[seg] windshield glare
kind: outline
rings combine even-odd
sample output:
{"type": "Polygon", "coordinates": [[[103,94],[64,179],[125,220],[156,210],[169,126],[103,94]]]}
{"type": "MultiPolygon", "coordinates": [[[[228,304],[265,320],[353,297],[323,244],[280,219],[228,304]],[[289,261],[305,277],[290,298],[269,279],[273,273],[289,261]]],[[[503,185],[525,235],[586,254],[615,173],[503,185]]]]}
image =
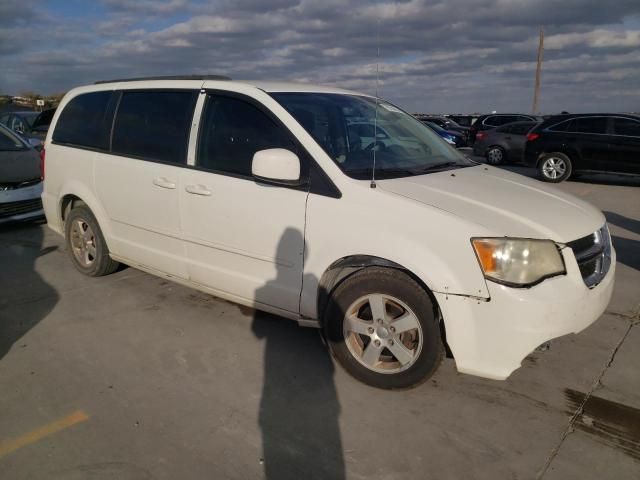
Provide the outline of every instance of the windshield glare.
{"type": "Polygon", "coordinates": [[[450,146],[429,128],[413,117],[387,102],[379,99],[377,107],[375,98],[353,95],[317,93],[273,93],[273,97],[299,122],[341,169],[346,174],[353,178],[362,179],[371,178],[374,155],[376,164],[375,178],[394,178],[428,173],[445,169],[476,165],[450,146]]]}

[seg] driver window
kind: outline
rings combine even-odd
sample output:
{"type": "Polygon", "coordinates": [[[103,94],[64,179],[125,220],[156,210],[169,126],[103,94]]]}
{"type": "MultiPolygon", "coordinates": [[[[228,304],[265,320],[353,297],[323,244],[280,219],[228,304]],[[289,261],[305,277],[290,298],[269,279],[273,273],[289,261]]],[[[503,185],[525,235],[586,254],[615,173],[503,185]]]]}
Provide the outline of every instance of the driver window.
{"type": "Polygon", "coordinates": [[[200,167],[219,172],[251,177],[251,167],[254,154],[258,151],[271,148],[281,148],[296,152],[296,148],[287,131],[277,124],[257,107],[243,100],[231,97],[215,96],[209,96],[206,104],[201,127],[196,165],[200,167]]]}

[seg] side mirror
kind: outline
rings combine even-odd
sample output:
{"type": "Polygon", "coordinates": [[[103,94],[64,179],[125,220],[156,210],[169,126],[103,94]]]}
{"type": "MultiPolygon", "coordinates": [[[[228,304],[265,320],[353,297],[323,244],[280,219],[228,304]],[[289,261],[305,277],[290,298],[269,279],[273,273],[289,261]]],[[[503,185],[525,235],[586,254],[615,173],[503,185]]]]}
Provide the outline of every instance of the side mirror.
{"type": "Polygon", "coordinates": [[[299,185],[300,181],[300,161],[297,155],[288,150],[279,148],[273,148],[256,152],[253,157],[252,164],[252,174],[256,179],[278,184],[287,185],[299,185]]]}

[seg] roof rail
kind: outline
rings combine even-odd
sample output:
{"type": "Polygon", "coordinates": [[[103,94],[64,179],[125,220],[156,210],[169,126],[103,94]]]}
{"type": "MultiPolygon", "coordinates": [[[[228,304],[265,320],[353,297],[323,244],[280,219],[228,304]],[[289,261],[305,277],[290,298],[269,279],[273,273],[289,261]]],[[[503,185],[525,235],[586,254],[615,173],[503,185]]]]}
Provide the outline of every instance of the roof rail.
{"type": "Polygon", "coordinates": [[[231,80],[231,78],[227,76],[219,75],[213,75],[205,74],[203,75],[195,74],[193,75],[184,75],[162,76],[157,76],[141,77],[120,79],[106,80],[102,80],[94,82],[94,84],[116,83],[121,82],[143,81],[150,80],[231,80]]]}

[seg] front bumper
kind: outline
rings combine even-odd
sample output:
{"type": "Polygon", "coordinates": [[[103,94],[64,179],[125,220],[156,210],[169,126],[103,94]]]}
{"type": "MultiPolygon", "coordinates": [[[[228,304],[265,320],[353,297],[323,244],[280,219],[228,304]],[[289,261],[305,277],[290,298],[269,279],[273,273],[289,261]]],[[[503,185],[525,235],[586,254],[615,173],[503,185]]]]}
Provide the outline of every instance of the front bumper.
{"type": "Polygon", "coordinates": [[[441,309],[446,328],[447,340],[455,359],[458,371],[491,379],[504,380],[521,365],[521,361],[539,345],[550,340],[567,334],[580,332],[598,319],[606,309],[613,291],[615,272],[615,251],[612,249],[611,266],[607,274],[598,285],[590,289],[585,285],[571,249],[565,248],[563,252],[567,274],[549,279],[533,287],[525,289],[515,289],[488,281],[491,300],[485,301],[463,296],[434,293],[441,309]]]}
{"type": "Polygon", "coordinates": [[[42,191],[42,182],[38,183],[27,187],[5,190],[0,191],[0,224],[11,222],[25,221],[45,216],[40,198],[42,191]]]}

